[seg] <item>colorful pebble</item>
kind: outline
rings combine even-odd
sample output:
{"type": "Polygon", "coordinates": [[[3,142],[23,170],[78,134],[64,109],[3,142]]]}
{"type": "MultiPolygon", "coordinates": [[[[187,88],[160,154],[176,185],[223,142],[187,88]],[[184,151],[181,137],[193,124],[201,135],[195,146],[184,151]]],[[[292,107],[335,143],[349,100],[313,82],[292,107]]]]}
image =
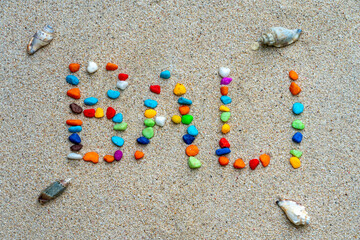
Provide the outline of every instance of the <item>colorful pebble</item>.
{"type": "Polygon", "coordinates": [[[69,126],[69,130],[68,128],[69,132],[74,133],[81,132],[82,131],[82,127],[80,126],[71,126],[70,128],[69,126]]]}
{"type": "Polygon", "coordinates": [[[83,145],[81,144],[75,144],[71,146],[70,149],[72,151],[80,151],[82,149],[83,145]]]}
{"type": "Polygon", "coordinates": [[[219,70],[219,75],[224,78],[224,77],[228,77],[230,73],[230,69],[225,67],[220,67],[219,70]]]}
{"type": "Polygon", "coordinates": [[[95,62],[91,61],[88,63],[87,69],[88,73],[93,73],[97,71],[98,70],[98,66],[95,62]]]}
{"type": "Polygon", "coordinates": [[[151,127],[155,126],[156,123],[155,120],[149,118],[144,120],[144,125],[148,127],[151,127]]]}
{"type": "Polygon", "coordinates": [[[77,144],[81,143],[81,139],[79,135],[76,133],[74,133],[69,136],[69,141],[75,144],[77,144]]]}
{"type": "Polygon", "coordinates": [[[104,112],[102,108],[97,108],[95,112],[95,116],[96,118],[100,118],[104,117],[104,112]]]}
{"type": "Polygon", "coordinates": [[[90,118],[95,117],[95,109],[85,109],[83,112],[85,117],[86,117],[90,118]]]}
{"type": "Polygon", "coordinates": [[[118,76],[118,79],[121,81],[126,81],[124,80],[128,79],[128,74],[122,73],[121,72],[118,76]]]}
{"type": "Polygon", "coordinates": [[[116,87],[122,90],[124,90],[128,87],[129,83],[126,81],[118,81],[116,85],[116,87]]]}
{"type": "Polygon", "coordinates": [[[160,74],[160,78],[167,79],[169,79],[171,76],[171,74],[169,70],[164,70],[166,71],[162,71],[160,74]]]}
{"type": "Polygon", "coordinates": [[[290,163],[294,169],[296,169],[300,167],[301,166],[301,162],[299,158],[295,157],[291,157],[290,159],[290,163]]]}
{"type": "Polygon", "coordinates": [[[230,110],[231,109],[225,106],[226,105],[221,105],[219,109],[220,111],[225,112],[229,112],[230,110]]]}
{"type": "Polygon", "coordinates": [[[220,89],[222,95],[225,96],[228,94],[228,87],[226,86],[222,86],[220,89]]]}
{"type": "Polygon", "coordinates": [[[301,114],[302,113],[304,109],[304,105],[302,103],[296,102],[298,103],[294,103],[292,109],[293,113],[297,115],[301,114]]]}
{"type": "Polygon", "coordinates": [[[120,150],[116,150],[118,151],[115,151],[114,155],[114,159],[117,161],[120,161],[121,160],[123,156],[123,152],[120,150]]]}
{"type": "Polygon", "coordinates": [[[186,89],[184,85],[179,83],[177,83],[173,91],[175,95],[180,96],[185,94],[186,93],[186,89]]]}
{"type": "Polygon", "coordinates": [[[303,135],[299,132],[297,132],[293,135],[292,140],[293,141],[296,143],[301,143],[302,139],[303,139],[303,135]]]}
{"type": "Polygon", "coordinates": [[[191,124],[191,123],[193,120],[193,116],[191,115],[183,115],[181,119],[181,121],[182,123],[187,125],[191,124]]]}
{"type": "Polygon", "coordinates": [[[148,138],[144,137],[139,137],[137,140],[138,143],[141,144],[145,145],[150,143],[150,140],[148,138]]]}
{"type": "Polygon", "coordinates": [[[231,150],[228,148],[220,148],[222,149],[217,149],[215,153],[216,153],[217,156],[219,156],[231,153],[231,150]]]}
{"type": "Polygon", "coordinates": [[[256,168],[259,164],[259,160],[257,159],[253,159],[249,161],[249,167],[253,170],[257,169],[256,168]]]}
{"type": "Polygon", "coordinates": [[[290,151],[290,155],[291,154],[296,157],[299,158],[302,156],[303,152],[298,150],[293,149],[290,151]]]}
{"type": "Polygon", "coordinates": [[[220,119],[221,117],[222,122],[227,122],[229,119],[231,115],[231,113],[229,112],[224,112],[222,113],[220,119]]]}
{"type": "Polygon", "coordinates": [[[76,99],[80,99],[80,97],[81,97],[79,88],[73,88],[69,90],[68,89],[67,94],[68,96],[73,98],[76,99]]]}
{"type": "Polygon", "coordinates": [[[98,101],[98,99],[93,97],[89,97],[89,98],[84,99],[84,104],[91,106],[96,104],[98,101]]]}
{"type": "Polygon", "coordinates": [[[144,101],[144,104],[146,107],[153,108],[153,109],[157,107],[158,104],[157,101],[150,99],[148,99],[144,101]]]}
{"type": "Polygon", "coordinates": [[[109,119],[111,119],[115,116],[116,112],[114,108],[110,107],[108,107],[106,113],[106,117],[109,119]]]}
{"type": "Polygon", "coordinates": [[[103,160],[109,163],[113,162],[115,160],[114,156],[110,155],[105,155],[103,158],[103,160]]]}
{"type": "Polygon", "coordinates": [[[163,127],[164,126],[166,121],[166,117],[161,116],[157,116],[155,119],[156,125],[161,126],[159,127],[163,127]]]}
{"type": "Polygon", "coordinates": [[[229,132],[230,132],[230,125],[226,124],[223,125],[221,130],[223,134],[225,134],[229,132]]]}
{"type": "Polygon", "coordinates": [[[297,119],[298,120],[294,120],[292,123],[292,127],[295,129],[302,130],[306,127],[305,126],[302,122],[301,120],[297,119]]]}
{"type": "Polygon", "coordinates": [[[117,123],[121,123],[123,121],[123,117],[122,113],[117,113],[112,119],[113,122],[117,123]]]}
{"type": "Polygon", "coordinates": [[[73,73],[77,72],[80,68],[80,64],[76,63],[71,63],[69,66],[69,70],[73,73]]]}
{"type": "Polygon", "coordinates": [[[190,110],[189,106],[180,106],[179,109],[180,114],[183,115],[187,114],[191,111],[190,110]]]}
{"type": "Polygon", "coordinates": [[[221,79],[221,83],[219,84],[223,85],[227,85],[231,83],[232,79],[233,78],[226,77],[221,79]]]}
{"type": "Polygon", "coordinates": [[[76,126],[82,125],[84,123],[80,120],[74,119],[70,119],[66,121],[66,123],[67,125],[76,126]]]}
{"type": "Polygon", "coordinates": [[[124,145],[124,139],[120,137],[116,136],[113,136],[111,139],[111,140],[116,146],[121,147],[124,145]]]}
{"type": "Polygon", "coordinates": [[[118,69],[118,65],[111,63],[107,63],[106,68],[106,70],[111,71],[117,70],[118,69]]]}
{"type": "Polygon", "coordinates": [[[197,136],[199,132],[198,132],[197,128],[193,125],[189,126],[187,129],[187,133],[193,136],[197,136]]]}
{"type": "Polygon", "coordinates": [[[160,94],[161,90],[161,87],[158,85],[151,85],[150,87],[150,91],[157,94],[160,94]]]}
{"type": "Polygon", "coordinates": [[[155,110],[151,109],[147,109],[144,114],[145,117],[148,118],[153,118],[157,113],[155,110]]]}
{"type": "Polygon", "coordinates": [[[189,134],[185,134],[182,138],[183,138],[183,140],[187,145],[192,144],[195,139],[195,137],[189,134]]]}
{"type": "Polygon", "coordinates": [[[83,157],[81,154],[71,153],[67,155],[67,159],[74,160],[81,160],[83,157]]]}
{"type": "Polygon", "coordinates": [[[222,103],[226,105],[231,103],[232,101],[232,99],[230,97],[226,96],[221,96],[221,98],[220,98],[222,102],[222,103]]]}
{"type": "Polygon", "coordinates": [[[76,76],[72,75],[68,75],[66,78],[66,82],[73,85],[77,85],[79,84],[79,80],[76,76]]]}
{"type": "Polygon", "coordinates": [[[192,169],[200,168],[202,164],[201,163],[199,160],[194,157],[190,156],[192,157],[189,157],[188,162],[189,167],[192,169]]]}
{"type": "Polygon", "coordinates": [[[107,91],[107,96],[111,99],[116,99],[120,96],[120,92],[113,90],[111,90],[111,89],[107,91]]]}
{"type": "Polygon", "coordinates": [[[229,159],[226,157],[222,156],[218,158],[218,161],[221,166],[225,166],[229,164],[229,159]]]}
{"type": "Polygon", "coordinates": [[[260,161],[264,167],[267,167],[269,165],[270,161],[270,156],[266,154],[262,154],[259,158],[260,161]]]}
{"type": "Polygon", "coordinates": [[[75,103],[71,103],[69,106],[72,112],[76,114],[78,114],[82,113],[83,110],[81,106],[80,106],[75,103]]]}
{"type": "Polygon", "coordinates": [[[241,169],[245,167],[245,164],[243,160],[239,158],[240,159],[238,159],[234,162],[233,167],[236,169],[241,169]]]}
{"type": "Polygon", "coordinates": [[[175,123],[178,124],[181,122],[181,117],[177,115],[173,115],[171,120],[175,123]]]}
{"type": "Polygon", "coordinates": [[[144,157],[144,153],[140,151],[136,151],[134,155],[135,159],[138,160],[144,157]]]}
{"type": "Polygon", "coordinates": [[[221,138],[219,141],[219,146],[222,148],[230,148],[230,144],[226,138],[221,138]]]}
{"type": "Polygon", "coordinates": [[[151,139],[154,135],[154,131],[152,127],[149,127],[145,128],[142,132],[143,136],[147,138],[147,139],[151,139]]]}
{"type": "Polygon", "coordinates": [[[289,73],[289,78],[293,80],[297,80],[298,79],[298,75],[295,71],[291,70],[289,73]]]}
{"type": "Polygon", "coordinates": [[[199,152],[199,150],[197,146],[195,145],[189,145],[186,149],[186,154],[189,156],[196,156],[199,152]]]}
{"type": "Polygon", "coordinates": [[[178,99],[178,103],[182,105],[191,105],[192,103],[192,101],[188,99],[181,97],[178,99]]]}
{"type": "Polygon", "coordinates": [[[83,156],[83,160],[86,161],[90,161],[94,163],[98,163],[99,159],[99,157],[98,153],[94,152],[89,152],[87,153],[83,156]]]}
{"type": "Polygon", "coordinates": [[[127,128],[128,124],[124,122],[122,122],[122,123],[114,125],[113,129],[117,131],[125,131],[127,128]]]}
{"type": "Polygon", "coordinates": [[[301,92],[301,88],[294,82],[292,82],[289,88],[289,89],[292,94],[293,95],[297,95],[301,92]]]}

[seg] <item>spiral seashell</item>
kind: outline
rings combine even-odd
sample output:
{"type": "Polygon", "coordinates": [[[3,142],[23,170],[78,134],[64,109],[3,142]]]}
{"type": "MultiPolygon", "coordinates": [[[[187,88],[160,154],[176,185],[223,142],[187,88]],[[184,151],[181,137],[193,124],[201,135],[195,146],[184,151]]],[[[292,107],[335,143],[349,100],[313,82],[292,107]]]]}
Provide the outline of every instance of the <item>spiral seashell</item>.
{"type": "Polygon", "coordinates": [[[281,199],[277,201],[276,200],[277,205],[284,211],[287,217],[293,224],[298,225],[304,225],[309,224],[310,220],[310,217],[305,209],[305,207],[298,203],[292,200],[285,199],[281,199]]]}
{"type": "Polygon", "coordinates": [[[44,204],[57,197],[63,193],[68,186],[70,182],[71,178],[66,178],[68,179],[56,181],[54,182],[40,193],[40,195],[38,198],[39,203],[43,205],[44,204]]]}
{"type": "Polygon", "coordinates": [[[29,44],[27,46],[27,51],[29,55],[33,54],[39,49],[44,46],[48,45],[52,40],[54,37],[54,30],[50,25],[46,25],[43,30],[38,30],[30,40],[29,44]]]}
{"type": "Polygon", "coordinates": [[[300,35],[302,31],[301,29],[288,29],[281,27],[272,27],[262,34],[260,38],[256,42],[252,44],[251,49],[255,50],[259,49],[260,45],[260,44],[270,46],[279,47],[283,47],[291,44],[298,40],[300,35]]]}

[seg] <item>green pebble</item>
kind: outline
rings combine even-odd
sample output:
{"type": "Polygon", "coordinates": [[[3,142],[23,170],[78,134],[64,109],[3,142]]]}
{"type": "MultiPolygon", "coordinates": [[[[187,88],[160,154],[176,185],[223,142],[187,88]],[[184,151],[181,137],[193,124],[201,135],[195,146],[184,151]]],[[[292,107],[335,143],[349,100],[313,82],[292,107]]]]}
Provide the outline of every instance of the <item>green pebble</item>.
{"type": "Polygon", "coordinates": [[[201,163],[199,160],[194,157],[189,157],[188,164],[191,169],[200,168],[202,164],[201,163]]]}
{"type": "Polygon", "coordinates": [[[296,119],[298,120],[296,120],[292,122],[292,126],[294,129],[303,130],[305,126],[302,122],[303,121],[296,119]]]}
{"type": "Polygon", "coordinates": [[[147,138],[147,139],[151,139],[154,135],[154,131],[152,127],[149,127],[145,128],[142,132],[143,136],[147,138]]]}
{"type": "Polygon", "coordinates": [[[229,119],[231,115],[231,113],[229,112],[223,112],[221,115],[221,119],[223,122],[227,122],[229,119]]]}
{"type": "Polygon", "coordinates": [[[193,116],[191,115],[183,115],[181,119],[182,123],[188,125],[193,121],[193,116]]]}
{"type": "Polygon", "coordinates": [[[126,124],[128,123],[123,122],[122,123],[114,125],[114,130],[121,131],[122,131],[126,130],[128,125],[126,124]]]}
{"type": "Polygon", "coordinates": [[[153,127],[155,124],[155,120],[148,118],[144,120],[144,122],[145,126],[149,127],[153,127]]]}
{"type": "Polygon", "coordinates": [[[302,156],[303,152],[302,152],[298,150],[293,149],[293,150],[290,151],[291,154],[296,157],[299,158],[302,156]]]}

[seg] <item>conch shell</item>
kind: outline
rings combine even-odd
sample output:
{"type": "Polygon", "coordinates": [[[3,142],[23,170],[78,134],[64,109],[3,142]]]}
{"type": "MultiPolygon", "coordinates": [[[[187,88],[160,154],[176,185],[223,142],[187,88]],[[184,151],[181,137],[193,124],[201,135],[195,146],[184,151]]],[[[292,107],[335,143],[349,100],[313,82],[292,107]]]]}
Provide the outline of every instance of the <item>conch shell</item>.
{"type": "Polygon", "coordinates": [[[252,44],[251,48],[254,50],[258,50],[260,46],[260,44],[270,46],[279,47],[283,47],[291,44],[298,40],[300,35],[302,31],[301,29],[288,29],[281,27],[272,27],[262,34],[260,38],[255,42],[252,44]]]}
{"type": "Polygon", "coordinates": [[[31,39],[28,45],[27,46],[27,51],[29,55],[33,54],[39,49],[44,46],[48,45],[54,37],[54,30],[50,25],[46,25],[43,30],[41,30],[37,31],[31,39]]]}
{"type": "Polygon", "coordinates": [[[305,207],[298,203],[292,200],[285,199],[281,199],[277,201],[276,200],[277,205],[284,211],[287,217],[293,224],[298,225],[304,225],[309,224],[310,220],[310,216],[309,218],[307,211],[306,212],[305,207]]]}

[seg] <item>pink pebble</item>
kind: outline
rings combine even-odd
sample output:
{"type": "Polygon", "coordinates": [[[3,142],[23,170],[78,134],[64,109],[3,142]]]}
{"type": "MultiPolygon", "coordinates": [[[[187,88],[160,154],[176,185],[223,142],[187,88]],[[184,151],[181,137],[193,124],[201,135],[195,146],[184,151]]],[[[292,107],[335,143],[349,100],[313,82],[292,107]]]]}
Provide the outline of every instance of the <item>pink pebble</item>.
{"type": "Polygon", "coordinates": [[[227,85],[231,83],[232,79],[233,78],[226,77],[224,78],[222,78],[221,83],[221,85],[227,85]]]}
{"type": "Polygon", "coordinates": [[[120,161],[122,159],[123,155],[122,151],[121,150],[117,150],[114,154],[114,157],[116,161],[120,161]]]}

